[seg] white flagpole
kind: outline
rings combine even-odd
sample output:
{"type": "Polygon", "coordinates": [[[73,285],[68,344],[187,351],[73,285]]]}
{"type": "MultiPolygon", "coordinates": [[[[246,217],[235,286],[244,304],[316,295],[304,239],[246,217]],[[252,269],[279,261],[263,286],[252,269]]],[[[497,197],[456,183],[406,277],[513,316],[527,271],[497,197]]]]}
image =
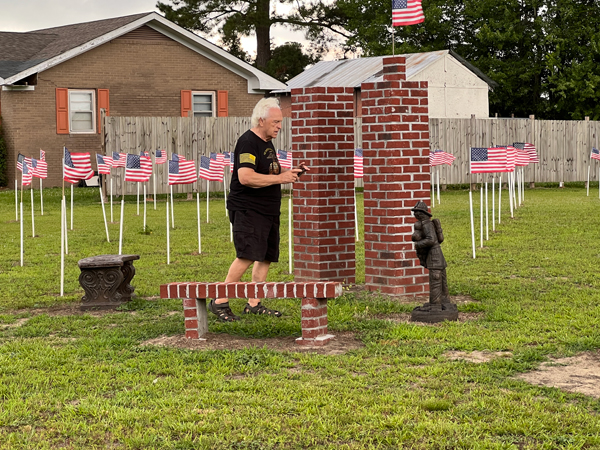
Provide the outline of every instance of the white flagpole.
{"type": "Polygon", "coordinates": [[[486,241],[489,240],[489,218],[488,197],[488,183],[489,182],[485,181],[485,212],[486,232],[486,241]]]}
{"type": "Polygon", "coordinates": [[[64,232],[65,246],[65,254],[69,255],[68,240],[68,225],[66,196],[63,195],[63,199],[65,212],[64,217],[64,226],[65,234],[64,232]]]}
{"type": "Polygon", "coordinates": [[[167,265],[171,264],[170,263],[170,227],[169,218],[170,220],[169,213],[169,202],[167,197],[166,206],[166,224],[167,244],[167,265]]]}
{"type": "Polygon", "coordinates": [[[474,222],[473,203],[472,192],[471,185],[469,189],[470,211],[470,217],[472,245],[472,251],[473,259],[476,259],[475,236],[474,222]]]}
{"type": "Polygon", "coordinates": [[[30,188],[31,196],[31,206],[32,226],[32,237],[34,237],[34,239],[36,235],[35,232],[35,227],[34,208],[34,198],[33,187],[31,184],[31,190],[30,188]]]}
{"type": "Polygon", "coordinates": [[[19,219],[19,211],[18,192],[18,181],[19,180],[15,179],[15,204],[16,220],[18,223],[19,219]]]}
{"type": "MultiPolygon", "coordinates": [[[[292,187],[290,190],[290,196],[288,200],[288,244],[289,266],[289,273],[292,274],[293,272],[293,268],[292,239],[292,228],[293,224],[292,219],[292,211],[293,207],[292,200],[292,187]]],[[[355,195],[355,220],[356,218],[356,193],[355,195]]],[[[358,241],[358,227],[356,230],[357,236],[358,241]]]]}
{"type": "Polygon", "coordinates": [[[437,173],[437,190],[438,204],[442,203],[441,202],[440,197],[440,180],[439,165],[436,171],[437,173]]]}
{"type": "Polygon", "coordinates": [[[69,229],[73,230],[73,193],[74,191],[73,184],[71,184],[71,228],[69,229]]]}
{"type": "MultiPolygon", "coordinates": [[[[173,191],[173,187],[171,184],[170,188],[171,196],[171,225],[174,230],[174,200],[173,191]]],[[[168,203],[168,198],[167,201],[168,203]]]]}
{"type": "Polygon", "coordinates": [[[492,230],[495,231],[495,175],[493,175],[492,178],[492,226],[492,230]]]}
{"type": "Polygon", "coordinates": [[[587,191],[587,195],[589,198],[590,194],[590,170],[592,167],[591,163],[588,167],[588,174],[587,191]]]}
{"type": "Polygon", "coordinates": [[[521,186],[522,198],[523,203],[525,200],[525,191],[524,172],[524,167],[522,167],[521,170],[521,180],[522,188],[521,186]]]}
{"type": "Polygon", "coordinates": [[[502,173],[500,173],[499,176],[499,184],[498,182],[499,188],[499,193],[498,212],[498,222],[500,225],[501,221],[501,203],[502,183],[502,173]]]}
{"type": "Polygon", "coordinates": [[[137,211],[136,215],[139,216],[140,214],[140,198],[139,200],[140,189],[139,182],[136,183],[137,187],[137,211]]]}
{"type": "Polygon", "coordinates": [[[513,176],[512,180],[513,188],[514,204],[515,210],[517,209],[519,205],[517,202],[517,184],[516,186],[517,180],[517,169],[515,169],[512,174],[513,176]]]}
{"type": "Polygon", "coordinates": [[[208,180],[206,180],[207,188],[207,218],[206,223],[209,223],[209,189],[210,181],[208,180]]]}
{"type": "Polygon", "coordinates": [[[42,178],[39,179],[40,183],[40,194],[41,212],[42,217],[44,214],[43,196],[42,178]]]}
{"type": "Polygon", "coordinates": [[[522,169],[518,168],[517,170],[518,190],[518,203],[520,207],[522,203],[522,169]]]}
{"type": "MultiPolygon", "coordinates": [[[[359,236],[358,221],[357,206],[356,193],[355,186],[354,188],[354,213],[355,225],[356,243],[360,240],[359,236]]],[[[432,206],[434,202],[432,202],[432,206]]]]}
{"type": "Polygon", "coordinates": [[[156,210],[156,177],[154,171],[155,166],[156,162],[156,156],[154,153],[154,160],[152,165],[152,169],[153,189],[153,194],[154,210],[156,210]]]}
{"type": "Polygon", "coordinates": [[[600,197],[600,167],[599,165],[598,172],[599,188],[599,199],[600,197]]]}
{"type": "Polygon", "coordinates": [[[224,189],[225,211],[225,215],[228,216],[227,203],[227,189],[225,181],[226,177],[224,177],[224,189]]]}
{"type": "Polygon", "coordinates": [[[197,192],[197,223],[198,243],[198,252],[200,255],[201,251],[201,236],[200,215],[200,205],[199,192],[197,192]]]}
{"type": "Polygon", "coordinates": [[[99,186],[99,189],[101,201],[103,216],[107,240],[110,244],[108,225],[107,227],[107,220],[103,195],[102,190],[102,186],[99,186]]]}
{"type": "Polygon", "coordinates": [[[514,187],[513,182],[514,176],[514,172],[509,172],[508,175],[509,198],[510,202],[510,208],[511,218],[514,218],[514,211],[513,202],[514,198],[513,193],[514,187]]]}
{"type": "Polygon", "coordinates": [[[110,178],[110,211],[111,223],[113,223],[114,222],[113,217],[113,178],[111,173],[110,178]]]}
{"type": "Polygon", "coordinates": [[[143,227],[144,232],[146,231],[147,213],[147,205],[146,196],[147,194],[146,185],[145,183],[143,187],[144,205],[143,203],[144,208],[143,227]]]}
{"type": "Polygon", "coordinates": [[[64,296],[64,265],[65,243],[65,229],[64,225],[65,221],[64,219],[65,215],[65,211],[64,196],[61,200],[61,249],[60,278],[60,297],[64,296]]]}
{"type": "MultiPolygon", "coordinates": [[[[484,217],[483,210],[484,200],[483,196],[484,192],[483,180],[482,181],[480,188],[480,248],[483,248],[483,223],[484,217]]],[[[483,176],[482,174],[482,180],[483,176]]]]}
{"type": "Polygon", "coordinates": [[[24,240],[23,219],[23,204],[21,200],[20,205],[20,266],[23,267],[24,263],[24,240]]]}
{"type": "Polygon", "coordinates": [[[123,233],[124,212],[124,206],[125,202],[124,201],[124,195],[123,194],[121,202],[120,224],[120,228],[119,247],[119,255],[123,254],[122,253],[123,233]]]}
{"type": "Polygon", "coordinates": [[[430,174],[431,182],[430,180],[431,186],[431,208],[433,209],[435,206],[435,173],[434,169],[431,165],[430,168],[430,174]]]}

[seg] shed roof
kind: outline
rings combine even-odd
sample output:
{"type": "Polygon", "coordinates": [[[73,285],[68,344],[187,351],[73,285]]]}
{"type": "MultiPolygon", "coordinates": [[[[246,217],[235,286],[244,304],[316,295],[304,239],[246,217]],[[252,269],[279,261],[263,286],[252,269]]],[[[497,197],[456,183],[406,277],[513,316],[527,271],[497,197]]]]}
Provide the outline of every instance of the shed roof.
{"type": "MultiPolygon", "coordinates": [[[[383,59],[387,56],[379,56],[354,59],[319,62],[287,82],[287,88],[276,92],[290,92],[293,88],[316,87],[349,87],[360,88],[361,83],[368,81],[383,81],[383,59]]],[[[496,84],[478,69],[454,53],[448,50],[396,55],[406,57],[406,79],[410,79],[431,64],[449,55],[465,66],[492,87],[496,84]]]]}
{"type": "Polygon", "coordinates": [[[249,91],[266,91],[285,88],[284,84],[243,61],[234,57],[219,47],[197,35],[188,31],[154,12],[125,16],[20,33],[12,32],[0,32],[0,85],[15,84],[28,76],[45,70],[140,27],[146,25],[162,33],[245,78],[249,81],[249,91]]]}

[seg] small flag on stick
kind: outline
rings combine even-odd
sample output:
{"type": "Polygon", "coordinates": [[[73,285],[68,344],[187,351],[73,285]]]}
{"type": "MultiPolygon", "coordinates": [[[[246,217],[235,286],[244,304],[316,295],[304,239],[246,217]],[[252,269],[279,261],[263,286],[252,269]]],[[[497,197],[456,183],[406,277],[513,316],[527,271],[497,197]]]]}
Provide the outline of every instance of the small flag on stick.
{"type": "Polygon", "coordinates": [[[70,183],[74,184],[81,180],[93,178],[94,174],[91,165],[90,153],[71,153],[68,149],[64,148],[64,161],[63,172],[64,180],[70,183]]]}
{"type": "Polygon", "coordinates": [[[277,154],[278,158],[280,164],[282,168],[291,169],[292,167],[292,153],[293,152],[289,151],[277,150],[278,156],[277,154]]]}
{"type": "Polygon", "coordinates": [[[157,150],[155,156],[155,164],[162,164],[166,163],[167,159],[167,155],[166,151],[162,150],[157,150]]]}
{"type": "Polygon", "coordinates": [[[600,160],[600,151],[597,149],[593,147],[592,149],[591,156],[592,159],[600,160]]]}
{"type": "Polygon", "coordinates": [[[169,163],[169,172],[168,181],[169,185],[180,184],[189,184],[195,182],[197,179],[195,165],[194,161],[188,161],[176,154],[173,154],[172,159],[169,163]]]}
{"type": "Polygon", "coordinates": [[[471,148],[470,157],[470,173],[488,173],[503,172],[507,170],[507,152],[505,148],[495,147],[497,148],[471,148]]]}
{"type": "Polygon", "coordinates": [[[356,149],[355,148],[354,161],[354,178],[362,178],[364,174],[364,165],[363,150],[360,148],[356,149]]]}
{"type": "Polygon", "coordinates": [[[106,161],[112,159],[109,157],[107,157],[97,154],[96,155],[98,172],[101,174],[110,174],[111,170],[111,165],[106,161]]]}
{"type": "Polygon", "coordinates": [[[125,171],[125,181],[136,182],[145,182],[149,180],[152,174],[152,163],[149,156],[127,154],[127,159],[125,171]]]}

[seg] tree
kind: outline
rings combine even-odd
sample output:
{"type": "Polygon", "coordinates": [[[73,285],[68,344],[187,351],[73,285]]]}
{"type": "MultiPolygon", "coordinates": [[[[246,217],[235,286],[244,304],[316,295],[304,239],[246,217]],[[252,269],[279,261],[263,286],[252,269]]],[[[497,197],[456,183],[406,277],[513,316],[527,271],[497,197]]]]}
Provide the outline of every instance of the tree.
{"type": "Polygon", "coordinates": [[[332,33],[342,36],[348,36],[340,25],[343,21],[336,13],[335,7],[326,5],[319,1],[304,3],[294,8],[288,13],[278,12],[278,10],[287,9],[287,5],[295,5],[293,0],[212,0],[170,0],[172,5],[158,1],[157,7],[170,20],[185,28],[208,35],[219,34],[225,48],[233,54],[247,60],[247,55],[241,50],[240,37],[255,35],[257,44],[256,67],[265,70],[271,58],[271,26],[278,24],[304,31],[308,38],[320,45],[320,50],[325,50],[327,45],[332,39],[332,33]]]}
{"type": "Polygon", "coordinates": [[[265,72],[277,79],[283,82],[287,82],[292,78],[299,74],[309,65],[315,64],[320,58],[317,56],[304,53],[301,44],[297,42],[288,42],[273,49],[271,58],[267,64],[265,72]]]}

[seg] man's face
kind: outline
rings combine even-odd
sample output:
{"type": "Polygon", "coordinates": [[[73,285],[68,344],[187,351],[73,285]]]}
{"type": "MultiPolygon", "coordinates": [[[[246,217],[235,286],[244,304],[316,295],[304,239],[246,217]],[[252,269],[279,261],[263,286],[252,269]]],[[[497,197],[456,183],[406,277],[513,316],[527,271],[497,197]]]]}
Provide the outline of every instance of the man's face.
{"type": "Polygon", "coordinates": [[[282,113],[280,108],[271,108],[268,113],[267,117],[264,119],[259,119],[259,128],[263,129],[267,141],[269,141],[276,138],[282,126],[282,122],[283,118],[282,113]]]}

